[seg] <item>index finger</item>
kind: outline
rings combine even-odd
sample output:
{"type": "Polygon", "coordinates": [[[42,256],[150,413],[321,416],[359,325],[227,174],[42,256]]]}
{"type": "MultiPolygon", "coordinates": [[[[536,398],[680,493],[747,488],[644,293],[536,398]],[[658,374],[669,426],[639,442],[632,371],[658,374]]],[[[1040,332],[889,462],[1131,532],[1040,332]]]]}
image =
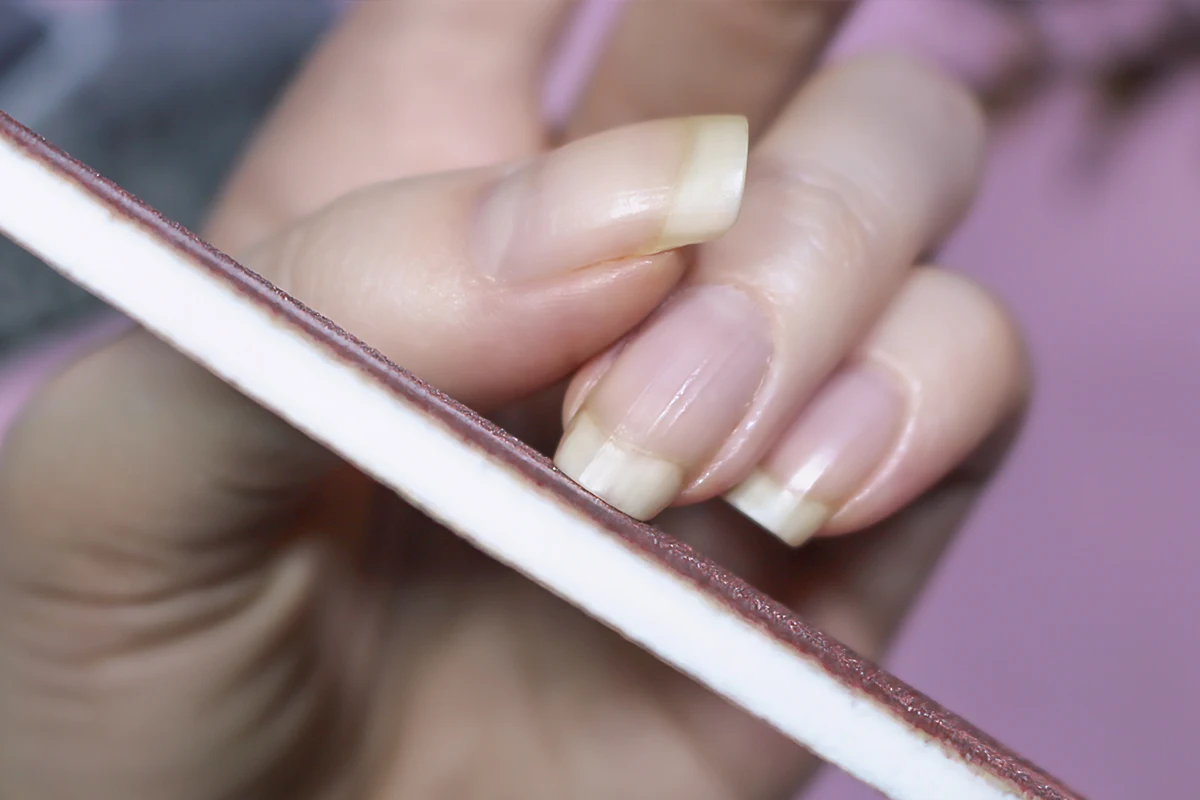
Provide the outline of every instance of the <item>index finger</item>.
{"type": "Polygon", "coordinates": [[[312,56],[257,136],[216,206],[206,232],[209,239],[224,249],[238,251],[351,191],[367,185],[421,173],[488,165],[532,154],[544,143],[540,111],[541,80],[556,34],[574,0],[391,0],[358,3],[312,56]]]}

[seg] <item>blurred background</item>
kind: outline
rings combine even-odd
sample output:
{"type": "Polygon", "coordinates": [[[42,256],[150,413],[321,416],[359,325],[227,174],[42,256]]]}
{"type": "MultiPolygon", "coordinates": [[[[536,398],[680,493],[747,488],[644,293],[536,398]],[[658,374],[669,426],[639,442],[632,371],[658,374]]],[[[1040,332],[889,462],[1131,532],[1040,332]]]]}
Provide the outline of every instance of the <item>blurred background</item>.
{"type": "MultiPolygon", "coordinates": [[[[1031,337],[1039,379],[1035,407],[1024,438],[1004,475],[944,562],[888,660],[890,669],[1094,798],[1183,797],[1195,790],[1191,771],[1200,707],[1193,666],[1200,655],[1200,527],[1190,517],[1200,471],[1200,84],[1200,2],[1190,0],[866,0],[830,56],[883,47],[921,53],[959,74],[987,98],[994,120],[993,157],[981,199],[940,260],[977,276],[1008,299],[1031,337]]],[[[345,4],[330,0],[234,0],[133,2],[0,0],[0,107],[181,222],[196,226],[232,157],[292,70],[345,4]]],[[[0,240],[0,430],[41,379],[77,351],[125,324],[9,243],[0,240]]],[[[581,10],[545,92],[548,115],[567,109],[621,4],[613,0],[587,1],[581,10]]],[[[808,797],[818,800],[859,800],[875,795],[828,770],[808,797]]]]}

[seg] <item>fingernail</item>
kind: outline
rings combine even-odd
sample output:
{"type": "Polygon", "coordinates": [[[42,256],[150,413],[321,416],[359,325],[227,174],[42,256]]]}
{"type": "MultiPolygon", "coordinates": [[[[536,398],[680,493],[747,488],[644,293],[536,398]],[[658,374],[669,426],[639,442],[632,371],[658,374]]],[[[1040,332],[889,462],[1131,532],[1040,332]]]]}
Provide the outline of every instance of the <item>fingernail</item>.
{"type": "Polygon", "coordinates": [[[773,349],[770,327],[760,307],[749,295],[732,287],[711,285],[687,289],[668,302],[624,349],[586,398],[561,443],[554,461],[564,473],[615,507],[639,519],[650,519],[673,501],[692,472],[714,454],[744,416],[765,375],[773,349]]]}
{"type": "Polygon", "coordinates": [[[737,219],[745,183],[748,142],[747,120],[739,116],[708,116],[663,120],[624,127],[582,139],[514,169],[485,191],[477,211],[472,255],[484,275],[503,281],[530,280],[622,258],[647,255],[705,241],[724,233],[737,219]]]}
{"type": "Polygon", "coordinates": [[[648,519],[664,507],[663,498],[676,496],[682,488],[684,477],[683,467],[673,461],[637,449],[631,445],[617,440],[603,430],[591,415],[585,414],[576,417],[561,444],[555,459],[556,465],[575,481],[613,506],[638,519],[648,519]]]}
{"type": "Polygon", "coordinates": [[[660,252],[702,242],[727,231],[737,219],[745,186],[748,152],[748,121],[743,116],[711,116],[696,118],[692,124],[692,146],[675,183],[675,192],[658,240],[645,253],[660,252]]]}
{"type": "Polygon", "coordinates": [[[905,397],[897,381],[888,370],[864,365],[853,367],[835,376],[818,394],[772,452],[745,481],[726,494],[726,500],[751,519],[792,546],[800,545],[823,527],[837,510],[857,493],[888,456],[902,432],[906,408],[905,397]]]}

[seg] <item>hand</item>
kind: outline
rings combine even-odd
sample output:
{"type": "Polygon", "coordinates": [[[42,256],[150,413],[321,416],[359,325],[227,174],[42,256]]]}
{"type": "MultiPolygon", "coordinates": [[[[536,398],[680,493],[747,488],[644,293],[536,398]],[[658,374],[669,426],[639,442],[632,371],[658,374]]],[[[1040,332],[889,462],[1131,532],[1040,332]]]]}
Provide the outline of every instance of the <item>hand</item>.
{"type": "MultiPolygon", "coordinates": [[[[633,4],[559,150],[538,123],[537,78],[566,2],[399,1],[358,5],[305,68],[233,178],[207,232],[214,242],[446,392],[499,417],[525,440],[556,448],[561,467],[611,502],[663,525],[869,655],[878,656],[939,553],[998,462],[1028,390],[1024,352],[1007,314],[965,277],[917,262],[962,215],[979,173],[984,125],[972,99],[948,80],[904,59],[875,57],[821,72],[790,93],[797,65],[812,63],[844,9],[829,3],[633,4]],[[731,117],[640,120],[709,113],[745,113],[755,141],[744,177],[744,127],[731,117]],[[772,537],[717,497],[726,494],[780,537],[772,537]]],[[[219,798],[785,798],[814,766],[798,748],[404,507],[380,508],[371,482],[145,333],[136,332],[78,361],[43,390],[9,437],[0,472],[0,797],[51,799],[212,800],[219,798]]]]}

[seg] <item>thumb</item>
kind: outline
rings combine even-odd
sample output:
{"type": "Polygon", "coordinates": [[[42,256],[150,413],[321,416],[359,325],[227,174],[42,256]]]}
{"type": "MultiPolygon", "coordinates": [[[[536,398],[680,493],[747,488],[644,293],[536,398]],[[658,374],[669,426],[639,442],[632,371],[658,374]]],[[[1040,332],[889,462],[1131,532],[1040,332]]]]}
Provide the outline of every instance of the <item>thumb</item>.
{"type": "Polygon", "coordinates": [[[610,131],[515,165],[440,174],[377,186],[354,193],[269,241],[249,261],[278,285],[447,393],[478,408],[508,401],[560,379],[646,316],[678,279],[683,264],[675,248],[705,241],[726,231],[737,216],[745,174],[747,141],[745,120],[740,117],[698,117],[644,123],[610,131]]]}
{"type": "MultiPolygon", "coordinates": [[[[490,407],[555,382],[626,332],[656,306],[679,278],[684,264],[674,249],[718,236],[736,219],[745,175],[747,140],[745,120],[738,117],[701,117],[644,123],[589,137],[520,164],[434,175],[371,187],[349,196],[259,246],[245,260],[251,268],[434,385],[475,407],[490,407]]],[[[273,513],[332,462],[322,448],[140,331],[73,365],[39,395],[10,434],[0,471],[0,501],[9,529],[21,532],[6,549],[27,544],[44,560],[55,547],[77,553],[80,535],[109,542],[114,531],[131,547],[141,535],[182,539],[191,553],[192,538],[246,529],[273,513]]]]}

